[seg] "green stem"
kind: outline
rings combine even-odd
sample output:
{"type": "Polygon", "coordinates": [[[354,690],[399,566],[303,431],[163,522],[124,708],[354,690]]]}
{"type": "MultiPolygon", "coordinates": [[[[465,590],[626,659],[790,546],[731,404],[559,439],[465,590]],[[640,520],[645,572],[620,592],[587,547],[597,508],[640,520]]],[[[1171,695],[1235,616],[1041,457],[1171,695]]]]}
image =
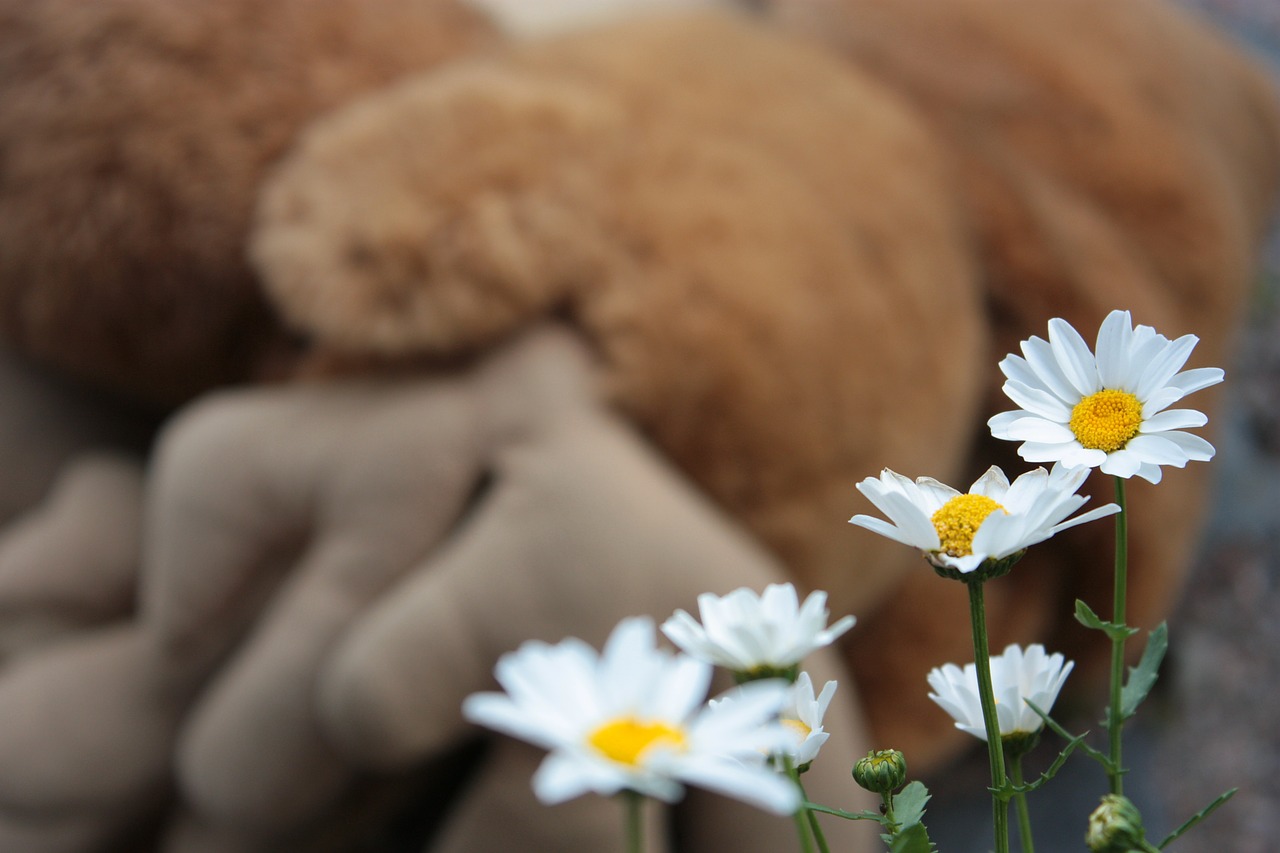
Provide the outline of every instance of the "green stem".
{"type": "MultiPolygon", "coordinates": [[[[815,814],[806,806],[808,799],[800,780],[798,771],[790,757],[784,755],[782,759],[785,773],[797,787],[801,795],[801,805],[793,816],[800,842],[801,850],[805,853],[813,853],[813,837],[821,838],[821,833],[817,826],[815,814]]],[[[819,842],[821,844],[823,853],[828,853],[824,839],[819,842]]]]}
{"type": "Polygon", "coordinates": [[[813,844],[810,835],[807,821],[805,820],[806,809],[800,808],[794,813],[793,818],[799,838],[801,850],[805,853],[813,853],[813,844]]]}
{"type": "MultiPolygon", "coordinates": [[[[1124,672],[1126,633],[1118,630],[1112,638],[1109,709],[1108,721],[1110,770],[1108,771],[1111,793],[1123,794],[1122,744],[1122,732],[1124,721],[1122,717],[1122,689],[1124,672]]],[[[1115,501],[1120,507],[1120,512],[1115,515],[1116,527],[1113,603],[1113,624],[1124,627],[1126,621],[1128,528],[1125,489],[1125,479],[1115,476],[1115,501]]]]}
{"type": "MultiPolygon", "coordinates": [[[[1021,848],[1021,853],[1034,853],[1034,846],[1032,836],[1032,831],[1026,794],[1020,792],[1015,795],[1015,803],[1018,819],[1021,848]]],[[[1022,769],[1022,753],[1017,753],[1011,757],[1011,774],[1013,783],[1020,788],[1024,783],[1022,769]]]]}
{"type": "Polygon", "coordinates": [[[993,825],[995,844],[995,853],[1009,853],[1008,829],[1008,802],[997,792],[1005,790],[1006,782],[1002,743],[1000,735],[992,683],[983,591],[983,581],[968,582],[972,633],[974,646],[975,665],[987,739],[993,794],[993,825]]]}
{"type": "MultiPolygon", "coordinates": [[[[809,826],[820,853],[831,853],[817,817],[817,813],[806,806],[801,807],[806,814],[809,826]]],[[[801,780],[798,770],[793,777],[802,798],[802,803],[808,803],[809,799],[801,780]]]]}
{"type": "Polygon", "coordinates": [[[642,808],[644,800],[644,796],[633,790],[627,790],[622,793],[625,801],[625,820],[626,848],[629,853],[642,853],[643,849],[642,808]]]}
{"type": "Polygon", "coordinates": [[[883,806],[882,811],[886,822],[886,827],[890,836],[896,835],[899,829],[899,827],[896,821],[893,808],[893,792],[885,792],[882,795],[883,806]]]}

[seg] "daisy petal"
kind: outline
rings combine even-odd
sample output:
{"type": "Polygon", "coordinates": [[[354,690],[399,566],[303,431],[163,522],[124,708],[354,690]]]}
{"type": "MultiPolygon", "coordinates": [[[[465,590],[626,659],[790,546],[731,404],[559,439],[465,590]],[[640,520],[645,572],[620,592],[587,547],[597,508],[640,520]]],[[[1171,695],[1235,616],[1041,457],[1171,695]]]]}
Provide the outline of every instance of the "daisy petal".
{"type": "Polygon", "coordinates": [[[765,767],[724,761],[693,764],[679,769],[680,778],[685,782],[738,799],[779,815],[792,815],[800,805],[800,797],[795,785],[786,777],[765,767]]]}
{"type": "Polygon", "coordinates": [[[1140,435],[1129,441],[1125,450],[1135,454],[1141,463],[1148,463],[1158,465],[1167,465],[1180,468],[1185,466],[1188,461],[1186,454],[1179,445],[1167,438],[1167,433],[1157,435],[1140,435]]]}
{"type": "Polygon", "coordinates": [[[1066,378],[1081,397],[1094,393],[1100,389],[1097,373],[1096,362],[1085,341],[1071,325],[1058,317],[1049,321],[1049,342],[1056,360],[1066,378]]]}
{"type": "Polygon", "coordinates": [[[1214,456],[1216,451],[1212,444],[1199,436],[1184,432],[1173,431],[1162,433],[1162,437],[1177,444],[1182,450],[1190,461],[1210,461],[1214,456]]]}
{"type": "Polygon", "coordinates": [[[1103,388],[1118,388],[1124,383],[1129,367],[1129,344],[1132,337],[1132,321],[1128,311],[1114,310],[1106,317],[1100,327],[1096,343],[1096,361],[1099,380],[1103,388]]]}
{"type": "Polygon", "coordinates": [[[1195,335],[1185,335],[1166,346],[1161,353],[1143,368],[1137,387],[1132,391],[1141,401],[1146,399],[1169,382],[1185,363],[1198,341],[1195,335]]]}
{"type": "Polygon", "coordinates": [[[1140,429],[1141,433],[1148,434],[1180,429],[1204,426],[1209,419],[1203,413],[1196,410],[1186,409],[1164,410],[1145,419],[1140,429]]]}
{"type": "MultiPolygon", "coordinates": [[[[1027,383],[1032,386],[1041,385],[1065,404],[1078,399],[1080,394],[1067,377],[1060,366],[1049,342],[1035,336],[1022,343],[1021,348],[1030,369],[1039,381],[1027,383]]],[[[1007,378],[1016,378],[1009,375],[1006,370],[1007,378]]]]}

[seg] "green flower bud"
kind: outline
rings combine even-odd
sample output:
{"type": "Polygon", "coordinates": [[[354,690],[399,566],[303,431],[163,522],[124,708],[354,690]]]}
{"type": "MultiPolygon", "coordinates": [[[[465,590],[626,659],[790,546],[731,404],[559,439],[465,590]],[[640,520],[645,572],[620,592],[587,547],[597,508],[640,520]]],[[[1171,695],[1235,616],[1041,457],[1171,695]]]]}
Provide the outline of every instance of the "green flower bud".
{"type": "Polygon", "coordinates": [[[906,779],[906,762],[902,752],[892,749],[869,752],[867,756],[856,763],[851,774],[859,786],[870,791],[883,795],[889,794],[903,785],[906,779]]]}
{"type": "Polygon", "coordinates": [[[1145,833],[1140,813],[1130,800],[1118,794],[1105,794],[1100,805],[1090,816],[1086,840],[1087,847],[1094,853],[1124,853],[1143,848],[1145,843],[1145,833]]]}

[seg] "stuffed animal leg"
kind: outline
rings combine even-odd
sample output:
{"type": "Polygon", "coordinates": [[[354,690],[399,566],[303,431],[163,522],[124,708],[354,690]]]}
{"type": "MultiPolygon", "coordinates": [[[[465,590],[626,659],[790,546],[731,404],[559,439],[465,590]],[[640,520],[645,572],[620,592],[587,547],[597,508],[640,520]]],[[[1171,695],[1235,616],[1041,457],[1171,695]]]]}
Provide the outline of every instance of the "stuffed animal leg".
{"type": "MultiPolygon", "coordinates": [[[[198,660],[230,655],[184,725],[178,748],[179,783],[193,808],[208,821],[279,837],[317,820],[356,779],[356,768],[402,769],[476,736],[459,715],[462,697],[490,685],[496,657],[527,639],[575,635],[596,643],[625,615],[645,612],[662,618],[706,591],[785,578],[779,568],[602,407],[590,363],[571,335],[536,334],[500,352],[464,382],[310,385],[222,398],[189,412],[166,437],[157,467],[144,587],[144,621],[173,655],[198,660]],[[311,417],[318,428],[300,433],[298,424],[311,417]]],[[[546,849],[560,849],[577,836],[603,846],[617,831],[611,804],[578,805],[564,811],[539,808],[527,788],[528,753],[502,746],[466,795],[444,842],[446,849],[499,850],[536,836],[546,849]],[[510,824],[486,819],[498,805],[513,811],[510,824]]],[[[846,804],[858,796],[846,774],[862,744],[855,692],[849,683],[831,717],[833,753],[812,775],[815,795],[846,804]]],[[[709,820],[730,836],[787,844],[791,824],[702,800],[706,817],[693,816],[686,831],[705,839],[709,820]]],[[[851,825],[833,831],[852,844],[864,829],[851,825]]],[[[814,677],[839,672],[827,657],[814,677]]]]}

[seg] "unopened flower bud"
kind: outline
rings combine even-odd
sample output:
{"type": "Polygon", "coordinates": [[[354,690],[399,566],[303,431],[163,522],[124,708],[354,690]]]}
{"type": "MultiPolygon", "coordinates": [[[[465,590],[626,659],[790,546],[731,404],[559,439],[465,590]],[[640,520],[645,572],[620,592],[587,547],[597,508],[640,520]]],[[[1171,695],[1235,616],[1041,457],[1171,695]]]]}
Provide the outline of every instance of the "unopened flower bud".
{"type": "Polygon", "coordinates": [[[1119,794],[1105,794],[1100,805],[1090,816],[1086,840],[1087,847],[1094,853],[1126,853],[1144,847],[1145,832],[1140,813],[1131,801],[1119,794]]]}
{"type": "Polygon", "coordinates": [[[904,784],[906,777],[906,762],[902,752],[893,749],[872,751],[865,757],[856,762],[852,772],[853,777],[859,786],[870,791],[883,795],[893,792],[904,784]]]}

